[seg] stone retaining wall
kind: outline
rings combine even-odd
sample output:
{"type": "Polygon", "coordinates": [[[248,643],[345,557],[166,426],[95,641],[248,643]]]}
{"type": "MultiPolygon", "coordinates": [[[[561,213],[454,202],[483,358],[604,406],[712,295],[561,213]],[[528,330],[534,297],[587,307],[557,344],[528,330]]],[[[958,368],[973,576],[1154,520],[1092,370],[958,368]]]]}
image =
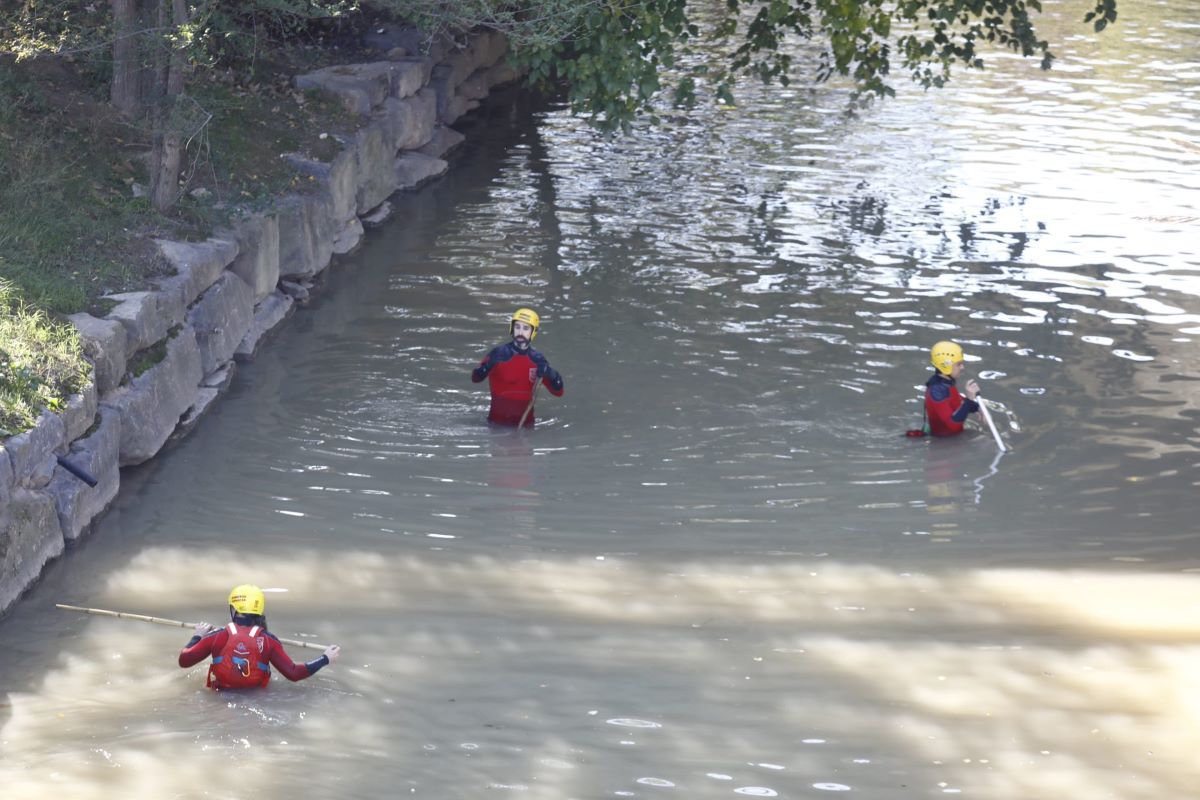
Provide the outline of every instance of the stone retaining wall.
{"type": "Polygon", "coordinates": [[[175,272],[146,290],[111,296],[117,305],[102,319],[84,313],[71,316],[93,367],[93,382],[59,414],[44,412],[34,428],[0,443],[0,614],[38,579],[45,564],[86,533],[118,495],[121,467],[140,464],[155,456],[169,440],[185,435],[228,385],[236,362],[250,359],[265,335],[288,317],[298,299],[306,298],[311,280],[329,266],[333,255],[350,251],[363,236],[363,221],[380,222],[390,214],[387,198],[397,191],[414,188],[446,172],[445,154],[465,138],[448,126],[474,107],[495,86],[513,81],[518,74],[503,61],[508,46],[502,34],[483,33],[459,48],[428,56],[328,68],[295,78],[297,88],[327,91],[363,123],[354,135],[341,138],[342,150],[328,164],[297,155],[287,157],[304,174],[312,177],[313,192],[281,197],[270,210],[252,215],[203,242],[157,241],[157,246],[175,272]],[[99,483],[91,488],[57,464],[58,455],[89,472],[99,483]],[[162,357],[138,375],[132,375],[129,366],[143,350],[162,357]]]}

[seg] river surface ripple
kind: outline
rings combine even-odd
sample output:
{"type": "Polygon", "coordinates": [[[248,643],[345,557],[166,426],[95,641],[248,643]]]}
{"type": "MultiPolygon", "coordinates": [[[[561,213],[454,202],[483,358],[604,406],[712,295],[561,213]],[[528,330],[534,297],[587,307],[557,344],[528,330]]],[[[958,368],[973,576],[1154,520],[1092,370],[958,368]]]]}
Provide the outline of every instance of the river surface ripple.
{"type": "Polygon", "coordinates": [[[239,373],[229,396],[190,439],[146,468],[126,471],[120,500],[85,543],[55,564],[0,628],[0,779],[4,798],[152,796],[523,798],[679,797],[1052,798],[1177,800],[1200,786],[1200,534],[1196,497],[1200,408],[1200,18],[1187,0],[1123,4],[1120,26],[1097,41],[1077,24],[1080,3],[1051,6],[1044,33],[1062,44],[1053,72],[1002,54],[942,92],[911,91],[849,119],[842,88],[742,89],[737,111],[703,108],[611,140],[558,108],[524,98],[483,108],[449,177],[397,203],[397,216],[331,272],[320,296],[239,373]],[[266,587],[272,630],[343,646],[344,658],[309,681],[244,696],[203,691],[203,669],[178,670],[173,656],[189,632],[55,612],[54,601],[218,622],[228,587],[249,580],[266,587]],[[485,427],[486,392],[467,379],[475,360],[504,337],[508,312],[527,303],[543,313],[538,345],[567,379],[565,398],[539,397],[537,431],[524,435],[485,427]],[[940,442],[902,436],[919,423],[929,344],[943,337],[962,341],[1011,451],[1001,457],[986,431],[940,442]]]}

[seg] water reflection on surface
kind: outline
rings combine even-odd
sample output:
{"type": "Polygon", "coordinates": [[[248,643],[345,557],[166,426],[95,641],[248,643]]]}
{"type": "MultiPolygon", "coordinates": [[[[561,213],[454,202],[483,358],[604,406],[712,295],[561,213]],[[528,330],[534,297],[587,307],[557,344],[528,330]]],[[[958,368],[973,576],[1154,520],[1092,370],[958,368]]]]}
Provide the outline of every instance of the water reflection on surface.
{"type": "Polygon", "coordinates": [[[949,91],[903,96],[849,120],[839,91],[745,89],[737,113],[705,109],[627,138],[603,140],[553,106],[483,114],[474,144],[444,181],[398,204],[398,218],[330,276],[322,294],[239,376],[229,397],[183,447],[124,477],[121,502],[78,551],[59,561],[0,629],[0,771],[5,797],[213,794],[569,798],[683,796],[1048,797],[1162,800],[1194,794],[1200,710],[1200,544],[1196,521],[1200,307],[1198,77],[1200,23],[1181,1],[1122,8],[1122,33],[1097,42],[1077,34],[1072,9],[1048,21],[1063,60],[1049,75],[1002,55],[949,91]],[[269,615],[277,634],[342,644],[344,659],[308,682],[232,699],[202,691],[203,669],[177,670],[173,655],[188,633],[53,612],[54,600],[215,622],[228,587],[250,579],[271,588],[269,615]],[[531,303],[544,314],[538,344],[567,378],[565,398],[541,397],[533,435],[485,428],[486,394],[467,380],[472,363],[503,336],[507,313],[531,303]],[[1001,455],[983,430],[952,441],[912,440],[930,343],[949,336],[963,342],[1011,451],[1001,455]]]}
{"type": "MultiPolygon", "coordinates": [[[[680,563],[672,573],[629,559],[455,559],[440,555],[396,559],[363,552],[281,554],[261,569],[262,578],[289,591],[272,596],[274,626],[282,636],[344,637],[347,658],[305,684],[278,683],[268,693],[215,695],[202,689],[204,668],[171,672],[162,657],[182,635],[105,619],[72,619],[69,652],[25,692],[15,693],[4,733],[6,763],[23,764],[23,774],[6,774],[6,797],[43,797],[49,781],[82,798],[136,790],[154,796],[257,790],[271,795],[282,783],[359,797],[404,784],[424,794],[467,797],[487,789],[520,786],[533,797],[597,796],[669,783],[695,796],[717,796],[730,789],[711,773],[788,796],[816,783],[839,784],[869,796],[922,796],[956,786],[983,796],[1185,797],[1197,777],[1190,756],[1200,744],[1200,648],[1194,623],[1195,581],[1179,575],[989,569],[917,574],[892,572],[882,567],[796,559],[774,564],[680,563]],[[343,586],[337,617],[377,622],[373,627],[339,625],[330,618],[315,629],[295,628],[295,619],[322,618],[323,586],[343,586]],[[383,627],[401,609],[404,622],[383,627]]],[[[142,594],[155,596],[164,615],[191,616],[224,592],[223,576],[211,574],[211,563],[238,559],[235,551],[148,548],[93,596],[98,604],[119,606],[142,594]]]]}

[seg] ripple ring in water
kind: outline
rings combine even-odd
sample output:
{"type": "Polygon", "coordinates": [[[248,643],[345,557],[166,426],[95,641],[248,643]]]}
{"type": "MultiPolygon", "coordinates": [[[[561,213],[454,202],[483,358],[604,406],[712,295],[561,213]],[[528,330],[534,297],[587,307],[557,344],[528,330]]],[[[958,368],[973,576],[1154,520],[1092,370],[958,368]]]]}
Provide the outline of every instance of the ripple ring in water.
{"type": "Polygon", "coordinates": [[[609,724],[626,727],[650,729],[661,728],[662,724],[651,721],[629,718],[613,718],[605,721],[609,724]]]}

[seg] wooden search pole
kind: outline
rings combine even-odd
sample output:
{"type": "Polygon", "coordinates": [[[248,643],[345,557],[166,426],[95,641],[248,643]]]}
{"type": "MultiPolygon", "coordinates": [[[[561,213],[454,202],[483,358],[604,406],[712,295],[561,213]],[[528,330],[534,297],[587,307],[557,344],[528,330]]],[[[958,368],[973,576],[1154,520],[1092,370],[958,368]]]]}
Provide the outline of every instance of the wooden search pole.
{"type": "Polygon", "coordinates": [[[523,429],[525,422],[532,410],[536,399],[538,388],[540,388],[541,382],[541,378],[540,377],[536,379],[530,401],[520,419],[518,425],[518,429],[523,429]]]}
{"type": "MultiPolygon", "coordinates": [[[[180,628],[193,628],[197,623],[161,618],[152,616],[62,604],[55,604],[57,608],[93,615],[104,616],[140,621],[180,628]]],[[[327,649],[326,645],[312,642],[276,637],[281,643],[306,648],[322,650],[327,649]]]]}

